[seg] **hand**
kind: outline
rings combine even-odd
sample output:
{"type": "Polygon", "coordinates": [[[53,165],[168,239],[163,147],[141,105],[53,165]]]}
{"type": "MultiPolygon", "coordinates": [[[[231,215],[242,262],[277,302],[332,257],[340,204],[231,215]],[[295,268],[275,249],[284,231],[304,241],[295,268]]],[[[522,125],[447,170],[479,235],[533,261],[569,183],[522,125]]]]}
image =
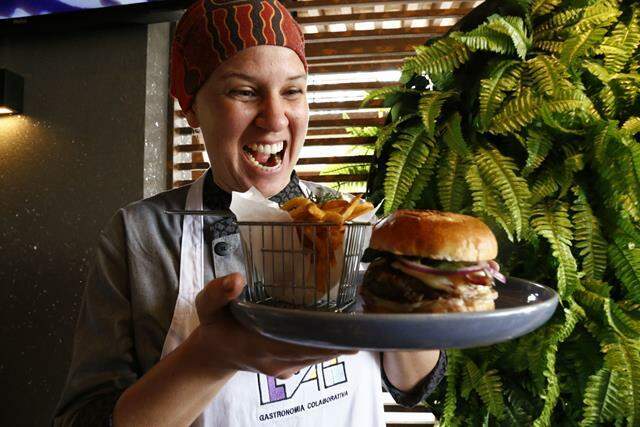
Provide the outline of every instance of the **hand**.
{"type": "Polygon", "coordinates": [[[235,273],[210,281],[197,296],[195,301],[200,325],[193,333],[196,339],[199,354],[206,356],[204,363],[208,363],[217,370],[224,369],[232,371],[242,370],[257,372],[282,379],[288,378],[298,371],[307,366],[329,360],[343,354],[355,354],[356,352],[308,347],[285,343],[267,338],[242,326],[231,314],[227,304],[242,293],[245,281],[241,274],[235,273]]]}

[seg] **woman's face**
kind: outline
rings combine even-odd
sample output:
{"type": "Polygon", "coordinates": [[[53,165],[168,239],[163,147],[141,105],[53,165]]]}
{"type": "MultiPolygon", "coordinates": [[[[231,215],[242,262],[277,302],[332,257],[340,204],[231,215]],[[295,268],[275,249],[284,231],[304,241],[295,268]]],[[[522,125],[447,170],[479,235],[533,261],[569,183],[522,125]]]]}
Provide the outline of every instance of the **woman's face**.
{"type": "Polygon", "coordinates": [[[276,194],[287,185],[305,139],[309,113],[306,95],[306,72],[300,59],[292,50],[279,46],[261,45],[241,51],[220,65],[212,74],[196,95],[193,111],[186,113],[190,126],[201,128],[214,173],[214,182],[226,191],[245,191],[254,185],[266,198],[276,194]]]}

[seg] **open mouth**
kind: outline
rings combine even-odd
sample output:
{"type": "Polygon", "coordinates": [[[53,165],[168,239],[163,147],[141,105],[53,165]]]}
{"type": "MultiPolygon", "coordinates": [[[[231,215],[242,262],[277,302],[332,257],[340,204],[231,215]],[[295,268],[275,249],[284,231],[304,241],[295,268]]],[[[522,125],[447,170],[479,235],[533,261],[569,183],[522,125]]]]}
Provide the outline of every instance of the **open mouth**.
{"type": "Polygon", "coordinates": [[[270,144],[250,144],[243,146],[243,150],[247,155],[249,161],[259,168],[267,171],[271,171],[277,169],[281,166],[283,157],[286,150],[287,145],[286,141],[279,141],[281,142],[270,144]]]}

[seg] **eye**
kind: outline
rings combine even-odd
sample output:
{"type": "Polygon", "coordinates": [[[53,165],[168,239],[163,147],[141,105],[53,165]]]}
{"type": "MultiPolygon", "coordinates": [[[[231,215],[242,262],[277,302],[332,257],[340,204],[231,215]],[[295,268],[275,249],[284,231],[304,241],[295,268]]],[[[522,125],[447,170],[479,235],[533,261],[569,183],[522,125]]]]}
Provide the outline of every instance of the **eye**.
{"type": "Polygon", "coordinates": [[[255,97],[256,95],[254,91],[249,89],[235,89],[228,92],[232,95],[239,98],[244,99],[249,99],[255,97]]]}
{"type": "Polygon", "coordinates": [[[288,90],[284,93],[288,96],[295,96],[301,94],[305,93],[304,92],[303,90],[295,88],[293,88],[288,90]]]}

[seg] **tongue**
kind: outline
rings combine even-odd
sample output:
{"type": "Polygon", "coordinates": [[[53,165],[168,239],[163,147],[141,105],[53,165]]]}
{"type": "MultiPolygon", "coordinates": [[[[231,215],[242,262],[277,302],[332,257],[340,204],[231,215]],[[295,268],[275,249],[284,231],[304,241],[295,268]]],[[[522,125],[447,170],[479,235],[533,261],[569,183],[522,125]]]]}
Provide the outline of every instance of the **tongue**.
{"type": "Polygon", "coordinates": [[[266,164],[270,156],[270,154],[259,152],[252,152],[253,156],[256,160],[257,161],[262,164],[266,164]]]}

